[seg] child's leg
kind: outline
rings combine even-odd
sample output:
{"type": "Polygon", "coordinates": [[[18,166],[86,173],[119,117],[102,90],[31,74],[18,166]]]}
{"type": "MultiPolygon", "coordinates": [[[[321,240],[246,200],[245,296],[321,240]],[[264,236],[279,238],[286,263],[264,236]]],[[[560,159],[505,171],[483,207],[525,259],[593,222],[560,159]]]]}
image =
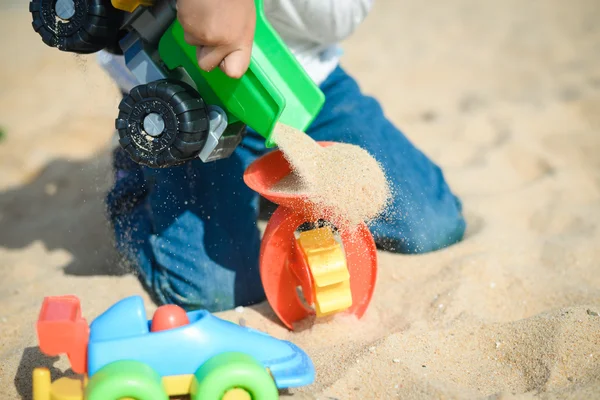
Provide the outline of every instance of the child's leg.
{"type": "MultiPolygon", "coordinates": [[[[114,155],[116,182],[107,199],[109,216],[114,226],[117,247],[133,266],[143,283],[158,302],[179,304],[188,309],[201,308],[216,311],[265,300],[258,270],[260,239],[256,224],[258,196],[244,185],[242,178],[245,167],[265,150],[263,141],[255,134],[250,133],[231,158],[207,164],[195,160],[179,167],[157,170],[138,166],[119,148],[114,155]]],[[[383,165],[396,191],[392,207],[395,212],[392,218],[376,221],[371,227],[378,245],[388,250],[400,252],[422,252],[434,250],[461,240],[465,228],[460,203],[449,190],[439,169],[410,143],[384,116],[379,104],[373,99],[362,95],[355,81],[338,68],[322,86],[327,98],[324,108],[308,133],[317,140],[330,140],[358,144],[373,154],[383,165]]]]}
{"type": "Polygon", "coordinates": [[[206,308],[212,312],[263,301],[264,295],[258,272],[260,241],[259,232],[256,225],[258,196],[243,184],[242,176],[245,166],[255,157],[241,147],[230,159],[205,164],[198,160],[179,167],[164,169],[153,169],[141,167],[133,162],[118,148],[115,157],[116,184],[108,197],[108,211],[113,224],[118,249],[129,261],[143,283],[159,303],[175,303],[187,309],[206,308]]]}
{"type": "Polygon", "coordinates": [[[308,132],[315,140],[330,140],[356,144],[367,150],[381,163],[393,186],[395,192],[391,210],[393,214],[374,222],[371,228],[378,246],[389,251],[407,253],[417,253],[437,250],[461,240],[465,229],[465,224],[461,211],[461,203],[451,192],[440,169],[422,153],[410,143],[408,139],[387,120],[378,102],[373,98],[363,95],[355,81],[339,67],[328,78],[322,86],[326,99],[325,107],[308,132]]]}

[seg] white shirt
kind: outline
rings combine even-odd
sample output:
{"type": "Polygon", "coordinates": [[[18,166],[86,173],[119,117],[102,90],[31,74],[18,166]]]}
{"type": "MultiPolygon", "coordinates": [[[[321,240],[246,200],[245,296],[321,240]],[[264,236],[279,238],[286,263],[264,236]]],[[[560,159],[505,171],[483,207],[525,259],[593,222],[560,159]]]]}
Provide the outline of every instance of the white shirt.
{"type": "MultiPolygon", "coordinates": [[[[316,84],[321,84],[338,65],[341,54],[339,43],[351,35],[368,14],[371,9],[374,0],[264,0],[264,8],[266,17],[300,63],[316,84]]],[[[135,79],[125,66],[123,57],[115,56],[105,51],[100,51],[98,55],[98,60],[101,65],[111,76],[122,90],[128,91],[138,84],[135,79]]]]}
{"type": "Polygon", "coordinates": [[[341,54],[339,43],[351,35],[365,18],[372,8],[373,0],[264,0],[265,15],[269,21],[316,84],[321,84],[338,65],[341,54]]]}

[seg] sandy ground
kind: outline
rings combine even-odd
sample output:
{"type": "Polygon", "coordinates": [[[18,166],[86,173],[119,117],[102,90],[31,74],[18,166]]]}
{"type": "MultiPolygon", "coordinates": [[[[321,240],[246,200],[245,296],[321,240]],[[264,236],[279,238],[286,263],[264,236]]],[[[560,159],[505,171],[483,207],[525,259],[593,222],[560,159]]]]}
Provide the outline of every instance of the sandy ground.
{"type": "MultiPolygon", "coordinates": [[[[596,0],[480,1],[476,0],[428,1],[378,1],[373,14],[346,45],[345,67],[358,77],[365,90],[381,99],[387,113],[417,145],[443,167],[452,186],[463,200],[470,227],[465,241],[451,248],[423,256],[380,254],[380,273],[372,307],[361,322],[341,317],[298,333],[289,333],[275,322],[267,304],[223,314],[234,321],[244,317],[248,324],[297,343],[313,357],[318,373],[316,384],[290,393],[296,399],[562,398],[585,399],[600,398],[600,118],[600,8],[596,0]]],[[[116,90],[91,59],[63,54],[45,47],[30,28],[25,0],[3,0],[0,13],[0,44],[4,61],[0,66],[0,123],[5,133],[0,154],[0,399],[29,398],[31,368],[55,362],[37,352],[34,324],[42,296],[71,293],[81,296],[85,315],[91,319],[122,296],[144,294],[136,279],[119,268],[103,213],[103,195],[110,185],[108,149],[118,97],[116,90]]]]}

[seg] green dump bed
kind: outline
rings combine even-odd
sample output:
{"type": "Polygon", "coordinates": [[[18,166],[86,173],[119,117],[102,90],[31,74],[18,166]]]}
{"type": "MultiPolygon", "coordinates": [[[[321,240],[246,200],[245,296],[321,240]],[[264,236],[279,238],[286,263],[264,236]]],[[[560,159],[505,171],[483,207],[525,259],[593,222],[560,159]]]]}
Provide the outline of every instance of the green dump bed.
{"type": "Polygon", "coordinates": [[[159,53],[168,68],[172,70],[181,67],[185,69],[197,85],[198,90],[207,103],[221,106],[228,114],[230,122],[240,120],[265,138],[267,147],[273,147],[272,133],[276,123],[280,122],[301,130],[305,131],[315,118],[323,106],[324,96],[292,54],[265,17],[261,0],[256,0],[257,18],[254,44],[250,66],[245,75],[239,79],[230,78],[217,68],[210,72],[205,72],[198,67],[195,48],[185,42],[182,26],[176,20],[163,36],[159,44],[159,53]]]}

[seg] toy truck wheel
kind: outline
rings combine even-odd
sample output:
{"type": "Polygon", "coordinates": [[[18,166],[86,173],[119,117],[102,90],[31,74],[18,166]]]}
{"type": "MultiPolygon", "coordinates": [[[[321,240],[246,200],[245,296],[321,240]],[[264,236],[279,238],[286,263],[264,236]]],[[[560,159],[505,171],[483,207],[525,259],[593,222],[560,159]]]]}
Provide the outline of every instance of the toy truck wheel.
{"type": "Polygon", "coordinates": [[[120,111],[115,124],[120,136],[120,144],[133,160],[140,164],[155,168],[175,166],[198,156],[206,142],[209,131],[208,109],[197,91],[186,83],[178,81],[162,80],[135,87],[122,101],[119,106],[120,111]]]}
{"type": "Polygon", "coordinates": [[[271,376],[263,366],[247,354],[231,352],[218,355],[210,359],[196,370],[191,390],[191,400],[241,400],[245,399],[278,400],[279,394],[276,386],[271,376]]]}
{"type": "Polygon", "coordinates": [[[157,372],[149,366],[141,362],[129,360],[124,360],[111,363],[103,367],[92,376],[85,390],[85,400],[120,400],[124,398],[132,398],[138,400],[168,400],[168,396],[162,383],[161,378],[157,372]]]}
{"type": "Polygon", "coordinates": [[[114,45],[118,38],[121,13],[113,7],[110,0],[31,0],[29,7],[33,20],[32,25],[34,29],[41,37],[45,44],[63,51],[82,54],[94,53],[106,47],[114,45]]]}

